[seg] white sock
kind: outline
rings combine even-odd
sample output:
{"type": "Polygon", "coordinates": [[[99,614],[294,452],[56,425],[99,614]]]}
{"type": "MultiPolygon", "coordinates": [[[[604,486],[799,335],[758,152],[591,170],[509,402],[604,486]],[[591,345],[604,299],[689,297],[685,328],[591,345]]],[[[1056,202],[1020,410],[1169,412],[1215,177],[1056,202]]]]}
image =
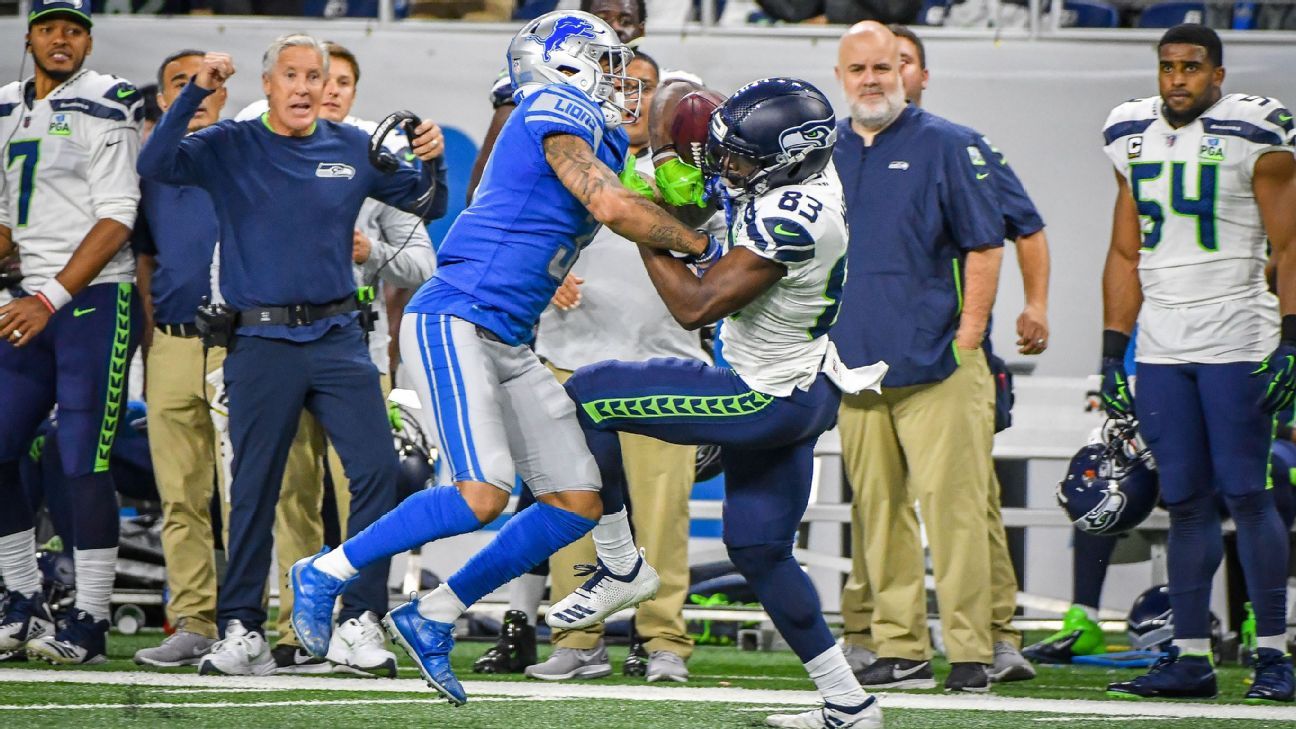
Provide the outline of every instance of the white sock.
{"type": "Polygon", "coordinates": [[[1273,636],[1257,636],[1257,648],[1263,648],[1277,650],[1285,654],[1287,651],[1287,637],[1285,633],[1281,633],[1273,636]]]}
{"type": "Polygon", "coordinates": [[[1097,607],[1077,604],[1084,612],[1087,618],[1091,621],[1097,623],[1099,616],[1099,611],[1097,607]]]}
{"type": "Polygon", "coordinates": [[[466,607],[446,583],[442,584],[419,600],[417,609],[420,615],[430,620],[445,623],[452,623],[466,611],[466,607]]]}
{"type": "Polygon", "coordinates": [[[839,646],[835,644],[822,653],[804,664],[807,671],[826,703],[847,707],[860,705],[868,699],[868,694],[864,691],[848,664],[839,646]]]}
{"type": "Polygon", "coordinates": [[[593,538],[598,556],[613,574],[620,575],[629,574],[637,564],[639,556],[630,526],[627,509],[623,509],[615,514],[603,516],[592,532],[593,538]]]}
{"type": "Polygon", "coordinates": [[[35,531],[33,527],[24,531],[0,537],[0,573],[8,590],[29,596],[41,589],[41,578],[35,555],[35,531]]]}
{"type": "Polygon", "coordinates": [[[1179,649],[1180,653],[1184,655],[1194,655],[1201,656],[1211,654],[1210,639],[1204,638],[1202,639],[1173,639],[1172,644],[1179,649]]]}
{"type": "Polygon", "coordinates": [[[527,625],[536,626],[538,609],[546,584],[546,576],[527,573],[513,580],[509,590],[510,599],[508,609],[520,611],[526,614],[527,625]]]}
{"type": "Polygon", "coordinates": [[[110,602],[114,580],[118,551],[117,547],[95,549],[74,549],[73,554],[76,578],[76,590],[75,607],[88,613],[95,621],[108,620],[110,616],[110,602]]]}
{"type": "Polygon", "coordinates": [[[316,559],[312,564],[319,570],[340,580],[347,580],[358,574],[358,570],[353,566],[345,555],[343,548],[339,546],[316,559]]]}

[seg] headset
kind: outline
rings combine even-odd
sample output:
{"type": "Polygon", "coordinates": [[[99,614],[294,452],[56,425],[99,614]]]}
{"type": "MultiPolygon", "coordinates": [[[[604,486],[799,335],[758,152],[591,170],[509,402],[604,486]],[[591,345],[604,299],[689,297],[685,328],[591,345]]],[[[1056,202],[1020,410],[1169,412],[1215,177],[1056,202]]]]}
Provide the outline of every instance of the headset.
{"type": "Polygon", "coordinates": [[[370,138],[369,145],[369,160],[374,167],[385,174],[395,173],[400,167],[400,162],[397,157],[383,146],[387,136],[393,132],[399,126],[403,129],[411,142],[415,137],[417,128],[423,121],[415,114],[406,110],[400,110],[392,113],[380,122],[370,138]]]}

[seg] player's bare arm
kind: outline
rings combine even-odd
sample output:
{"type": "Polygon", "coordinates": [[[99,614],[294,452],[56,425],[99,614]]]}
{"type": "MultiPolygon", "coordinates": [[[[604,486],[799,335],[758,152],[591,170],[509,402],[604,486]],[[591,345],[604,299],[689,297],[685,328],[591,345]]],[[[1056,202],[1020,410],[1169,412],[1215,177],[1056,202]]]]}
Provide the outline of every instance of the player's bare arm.
{"type": "Polygon", "coordinates": [[[12,237],[12,232],[10,228],[6,226],[0,226],[0,261],[14,254],[16,247],[13,242],[12,237]]]}
{"type": "Polygon", "coordinates": [[[1025,307],[1017,321],[1019,353],[1030,355],[1042,353],[1047,347],[1048,334],[1047,306],[1050,263],[1046,233],[1042,229],[1016,240],[1016,253],[1022,277],[1025,297],[1025,307]]]}
{"type": "Polygon", "coordinates": [[[1255,164],[1252,185],[1266,233],[1273,247],[1273,259],[1281,314],[1296,314],[1296,157],[1284,151],[1263,154],[1255,164]]]}
{"type": "Polygon", "coordinates": [[[597,158],[588,143],[576,135],[556,134],[545,137],[544,148],[547,161],[565,187],[576,197],[595,219],[623,237],[653,248],[697,255],[707,251],[708,237],[685,226],[656,205],[624,187],[614,172],[597,158]]]}
{"type": "Polygon", "coordinates": [[[651,281],[674,318],[685,329],[692,330],[716,322],[748,305],[786,275],[787,269],[781,264],[762,257],[746,249],[736,248],[727,253],[700,278],[684,262],[666,252],[640,246],[640,252],[651,281]]]}
{"type": "Polygon", "coordinates": [[[984,339],[998,284],[999,273],[1003,255],[1003,247],[997,246],[971,250],[967,255],[965,263],[964,304],[956,337],[957,346],[963,349],[974,349],[980,347],[984,339]]]}
{"type": "Polygon", "coordinates": [[[1113,224],[1110,244],[1103,275],[1103,328],[1128,334],[1132,332],[1143,298],[1138,273],[1139,253],[1141,239],[1139,219],[1132,194],[1124,177],[1116,172],[1118,187],[1113,216],[1113,224]]]}

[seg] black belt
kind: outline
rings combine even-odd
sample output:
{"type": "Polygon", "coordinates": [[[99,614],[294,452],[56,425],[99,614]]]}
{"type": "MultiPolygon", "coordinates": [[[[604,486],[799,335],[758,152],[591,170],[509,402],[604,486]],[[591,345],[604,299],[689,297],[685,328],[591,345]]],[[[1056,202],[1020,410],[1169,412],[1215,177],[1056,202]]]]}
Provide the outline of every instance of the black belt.
{"type": "Polygon", "coordinates": [[[199,332],[197,326],[192,323],[171,324],[157,323],[155,328],[173,337],[188,338],[195,338],[199,336],[199,332]]]}
{"type": "Polygon", "coordinates": [[[358,311],[358,303],[354,294],[323,305],[303,304],[275,307],[256,308],[240,311],[237,317],[237,326],[285,325],[291,327],[304,326],[325,318],[358,311]]]}

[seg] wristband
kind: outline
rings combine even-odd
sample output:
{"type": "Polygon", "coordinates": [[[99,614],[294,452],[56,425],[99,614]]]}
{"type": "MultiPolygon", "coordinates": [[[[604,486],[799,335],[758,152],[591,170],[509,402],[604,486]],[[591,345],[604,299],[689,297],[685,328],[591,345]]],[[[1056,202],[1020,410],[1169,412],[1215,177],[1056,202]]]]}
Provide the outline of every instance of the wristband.
{"type": "Polygon", "coordinates": [[[72,296],[56,279],[51,278],[35,293],[50,310],[53,313],[71,301],[72,296]]]}
{"type": "Polygon", "coordinates": [[[659,148],[653,150],[652,162],[657,165],[669,160],[679,157],[674,144],[666,144],[659,148]]]}
{"type": "Polygon", "coordinates": [[[1296,315],[1286,315],[1282,317],[1281,326],[1281,340],[1287,342],[1296,343],[1296,315]]]}
{"type": "Polygon", "coordinates": [[[1118,359],[1123,360],[1130,341],[1129,335],[1115,330],[1107,329],[1103,331],[1102,340],[1102,357],[1105,359],[1118,359]]]}

